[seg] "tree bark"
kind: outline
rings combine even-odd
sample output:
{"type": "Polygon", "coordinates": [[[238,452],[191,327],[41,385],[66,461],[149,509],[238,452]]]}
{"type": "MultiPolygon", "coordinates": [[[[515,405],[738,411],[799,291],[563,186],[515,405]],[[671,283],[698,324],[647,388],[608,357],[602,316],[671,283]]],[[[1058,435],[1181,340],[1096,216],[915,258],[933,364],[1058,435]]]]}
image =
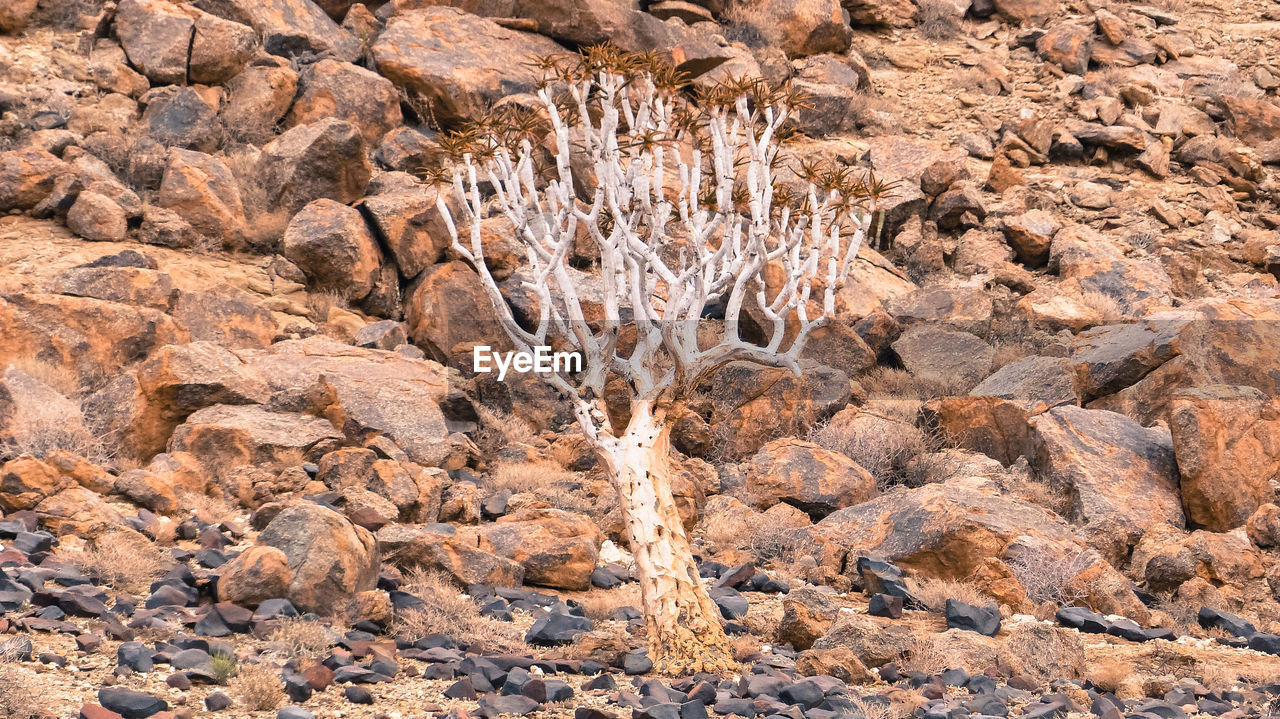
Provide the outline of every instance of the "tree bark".
{"type": "Polygon", "coordinates": [[[650,656],[658,672],[673,675],[685,675],[699,672],[724,673],[735,669],[732,651],[721,624],[719,610],[702,584],[671,490],[669,427],[662,412],[655,414],[648,402],[634,402],[627,431],[610,450],[604,452],[611,479],[618,490],[631,549],[635,559],[650,647],[650,656]]]}

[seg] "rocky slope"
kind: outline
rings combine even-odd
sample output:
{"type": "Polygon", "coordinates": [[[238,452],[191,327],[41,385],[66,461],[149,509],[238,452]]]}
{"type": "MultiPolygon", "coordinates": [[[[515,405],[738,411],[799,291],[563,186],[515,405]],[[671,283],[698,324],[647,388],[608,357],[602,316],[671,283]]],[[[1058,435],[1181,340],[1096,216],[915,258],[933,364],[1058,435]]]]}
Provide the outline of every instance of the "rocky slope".
{"type": "MultiPolygon", "coordinates": [[[[344,0],[17,0],[0,12],[0,313],[0,717],[304,716],[644,716],[928,717],[1273,715],[1280,692],[1280,507],[1280,210],[1276,203],[1280,140],[1280,6],[1271,0],[1107,4],[1048,0],[611,0],[351,3],[344,0]],[[792,150],[897,181],[880,238],[862,251],[833,328],[812,344],[804,377],[734,364],[710,379],[677,427],[680,508],[744,665],[739,677],[652,678],[613,493],[559,400],[531,378],[500,383],[470,371],[470,346],[504,342],[473,269],[451,253],[426,174],[448,162],[438,134],[537,84],[532,58],[608,41],[628,51],[655,50],[702,87],[742,74],[792,84],[809,96],[792,150]]],[[[503,220],[486,221],[491,267],[517,311],[529,306],[503,220]]]]}

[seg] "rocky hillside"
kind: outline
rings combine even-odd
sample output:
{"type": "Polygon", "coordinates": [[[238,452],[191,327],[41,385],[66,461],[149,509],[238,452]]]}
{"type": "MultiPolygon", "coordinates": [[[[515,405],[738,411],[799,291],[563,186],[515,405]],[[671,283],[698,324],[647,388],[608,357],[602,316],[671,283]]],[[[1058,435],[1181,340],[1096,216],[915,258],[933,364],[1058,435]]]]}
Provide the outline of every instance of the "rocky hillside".
{"type": "MultiPolygon", "coordinates": [[[[1155,5],[1067,0],[222,0],[11,0],[0,8],[0,512],[0,719],[194,717],[571,717],[866,719],[1271,717],[1280,702],[1280,184],[1280,5],[1273,0],[1155,0],[1155,5]],[[809,345],[804,375],[731,364],[708,381],[677,425],[678,504],[742,665],[737,676],[653,677],[617,499],[562,400],[535,378],[476,375],[470,348],[505,343],[475,270],[452,252],[429,176],[451,163],[443,134],[528,97],[541,78],[536,59],[607,42],[629,52],[653,51],[689,77],[691,94],[737,76],[790,84],[808,98],[789,147],[796,163],[817,157],[897,183],[878,236],[861,253],[833,324],[809,345]]],[[[534,311],[509,223],[493,217],[483,225],[488,262],[517,315],[534,311]]],[[[588,275],[599,262],[585,250],[570,261],[588,275]]]]}

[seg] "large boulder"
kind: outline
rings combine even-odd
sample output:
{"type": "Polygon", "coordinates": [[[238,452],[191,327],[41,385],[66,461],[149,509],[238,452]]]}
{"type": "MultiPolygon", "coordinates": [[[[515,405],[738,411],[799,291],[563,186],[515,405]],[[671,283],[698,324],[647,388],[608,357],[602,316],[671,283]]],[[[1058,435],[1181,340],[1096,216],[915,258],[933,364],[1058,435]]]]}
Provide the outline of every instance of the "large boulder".
{"type": "Polygon", "coordinates": [[[360,55],[360,41],[340,27],[313,0],[196,0],[197,7],[220,17],[252,27],[261,38],[265,51],[276,55],[291,56],[305,54],[329,54],[343,61],[354,62],[360,55]]]}
{"type": "Polygon", "coordinates": [[[941,431],[951,444],[961,448],[983,453],[1007,466],[1028,452],[1030,430],[1028,422],[1029,418],[1046,407],[1032,403],[1007,400],[988,396],[970,396],[966,397],[948,397],[931,400],[922,407],[922,416],[925,422],[941,431]]]}
{"type": "Polygon", "coordinates": [[[71,486],[72,482],[52,465],[28,455],[24,455],[0,465],[0,510],[6,513],[32,509],[46,499],[71,486]]]}
{"type": "Polygon", "coordinates": [[[296,126],[274,140],[263,148],[258,166],[258,174],[262,186],[269,189],[268,201],[274,206],[281,206],[293,214],[314,200],[326,198],[348,205],[362,197],[372,175],[360,128],[347,121],[329,117],[310,124],[296,126]]]}
{"type": "Polygon", "coordinates": [[[400,98],[392,82],[371,71],[353,64],[326,59],[305,67],[299,77],[298,94],[286,120],[286,126],[312,123],[325,118],[333,117],[347,121],[359,128],[368,146],[375,146],[383,135],[401,124],[400,98]]]}
{"type": "Polygon", "coordinates": [[[301,269],[314,289],[333,292],[351,301],[358,301],[368,296],[378,281],[382,262],[378,244],[359,211],[331,199],[319,199],[310,203],[291,219],[282,239],[283,255],[301,269]]]}
{"type": "Polygon", "coordinates": [[[969,394],[975,397],[992,397],[1026,403],[1043,403],[1049,407],[1080,402],[1076,386],[1077,378],[1072,363],[1064,358],[1039,356],[1033,355],[1008,363],[979,383],[969,394]]]}
{"type": "Polygon", "coordinates": [[[320,337],[307,339],[277,343],[265,354],[252,359],[249,364],[266,378],[274,391],[281,392],[324,385],[331,387],[335,417],[340,417],[344,431],[354,439],[380,434],[392,439],[414,462],[426,466],[438,466],[452,451],[445,440],[449,431],[440,405],[450,390],[444,367],[429,360],[414,360],[394,352],[357,348],[320,337]]]}
{"type": "Polygon", "coordinates": [[[1171,400],[1170,427],[1180,480],[1182,504],[1189,524],[1217,532],[1224,532],[1243,525],[1260,506],[1273,500],[1275,495],[1269,481],[1280,471],[1280,402],[1267,398],[1258,388],[1219,385],[1180,391],[1171,400]]]}
{"type": "Polygon", "coordinates": [[[524,580],[525,570],[522,564],[493,552],[491,547],[476,547],[478,538],[469,534],[450,531],[441,531],[428,527],[391,524],[380,529],[376,536],[387,563],[403,570],[423,569],[443,572],[461,587],[477,584],[500,587],[520,587],[524,580]]]}
{"type": "Polygon", "coordinates": [[[264,348],[274,341],[279,331],[277,324],[259,296],[237,287],[221,284],[206,289],[194,290],[179,290],[171,314],[189,330],[192,340],[212,342],[230,348],[264,348]]]}
{"type": "Polygon", "coordinates": [[[174,432],[168,446],[170,452],[188,452],[198,457],[208,472],[214,476],[225,477],[238,467],[249,465],[274,464],[306,451],[325,439],[339,440],[343,437],[328,420],[299,413],[270,411],[260,405],[214,405],[193,413],[174,432]]]}
{"type": "Polygon", "coordinates": [[[160,347],[189,341],[190,333],[170,316],[158,310],[85,297],[45,294],[7,294],[0,301],[0,361],[4,365],[18,358],[37,357],[55,366],[63,367],[79,377],[84,388],[96,388],[103,380],[138,362],[160,347]]]}
{"type": "Polygon", "coordinates": [[[590,519],[565,511],[553,509],[530,509],[502,517],[495,523],[483,526],[477,531],[494,549],[494,553],[517,562],[524,568],[526,583],[568,590],[585,590],[589,588],[591,573],[595,568],[604,536],[590,519]]]}
{"type": "Polygon", "coordinates": [[[838,0],[739,0],[732,11],[746,25],[754,29],[771,45],[780,47],[791,59],[825,53],[844,54],[849,48],[853,34],[838,0]]]}
{"type": "Polygon", "coordinates": [[[114,25],[116,34],[132,65],[155,83],[170,84],[186,83],[187,79],[187,65],[197,13],[191,7],[177,5],[166,0],[122,0],[118,6],[114,25]]]}
{"type": "Polygon", "coordinates": [[[1117,392],[1137,382],[1149,373],[1180,353],[1182,332],[1190,320],[1186,317],[1162,318],[1135,323],[1096,327],[1081,333],[1074,342],[1070,360],[1075,368],[1082,400],[1086,401],[1117,392]]]}
{"type": "Polygon", "coordinates": [[[374,195],[366,198],[360,203],[359,208],[393,258],[402,278],[412,280],[441,259],[451,242],[444,216],[438,209],[437,198],[438,189],[422,187],[409,191],[374,195]]]}
{"type": "Polygon", "coordinates": [[[900,622],[884,618],[874,617],[851,610],[840,611],[826,633],[813,643],[813,648],[819,650],[844,649],[852,651],[859,661],[869,667],[878,667],[907,658],[917,646],[917,641],[911,630],[900,622]]]}
{"type": "Polygon", "coordinates": [[[1002,558],[1012,544],[1034,540],[1067,550],[1079,548],[1071,527],[1062,518],[1039,506],[998,494],[988,482],[965,479],[927,485],[916,489],[885,494],[870,501],[835,512],[816,524],[810,532],[821,563],[855,572],[855,558],[862,555],[880,557],[927,576],[962,579],[972,575],[988,557],[1002,558]]]}
{"type": "Polygon", "coordinates": [[[784,369],[761,367],[749,362],[734,362],[723,367],[704,386],[711,401],[711,425],[715,434],[716,451],[726,458],[747,458],[769,442],[780,437],[803,435],[816,424],[831,417],[849,402],[850,392],[848,376],[836,369],[802,361],[802,371],[799,377],[784,369]]]}
{"type": "Polygon", "coordinates": [[[156,201],[157,206],[176,212],[198,233],[232,249],[238,246],[245,232],[245,213],[239,184],[223,160],[204,153],[174,148],[170,153],[156,201]]]}
{"type": "Polygon", "coordinates": [[[6,4],[0,11],[0,32],[7,33],[17,33],[25,27],[37,9],[37,0],[18,0],[15,2],[6,4]]]}
{"type": "Polygon", "coordinates": [[[766,509],[781,502],[791,505],[807,513],[816,521],[837,510],[869,500],[877,494],[876,479],[865,469],[843,454],[826,450],[814,444],[795,439],[786,438],[767,443],[744,467],[746,490],[758,508],[766,509]]]}
{"type": "Polygon", "coordinates": [[[1177,390],[1216,384],[1254,386],[1270,397],[1280,397],[1280,375],[1274,371],[1280,360],[1280,300],[1207,298],[1188,303],[1175,312],[1147,319],[1163,333],[1176,332],[1175,353],[1142,376],[1140,381],[1112,395],[1095,400],[1090,406],[1116,411],[1137,418],[1144,423],[1167,418],[1170,399],[1177,390]]]}
{"type": "Polygon", "coordinates": [[[472,345],[488,345],[495,351],[506,351],[513,347],[501,326],[491,300],[475,271],[461,260],[432,266],[421,273],[410,293],[406,317],[412,340],[437,361],[461,367],[472,365],[472,345]]]}
{"type": "Polygon", "coordinates": [[[159,84],[222,83],[244,68],[257,49],[257,37],[251,28],[201,11],[188,5],[161,0],[123,0],[118,6],[114,27],[131,64],[152,81],[159,84]]]}
{"type": "Polygon", "coordinates": [[[246,68],[228,81],[225,86],[229,96],[223,104],[220,113],[221,122],[227,133],[235,139],[246,142],[265,143],[274,138],[276,125],[283,120],[292,105],[298,86],[298,73],[291,68],[266,65],[255,65],[246,68]]]}
{"type": "Polygon", "coordinates": [[[1170,307],[1173,289],[1172,281],[1158,260],[1137,255],[1128,255],[1115,243],[1085,226],[1073,225],[1059,230],[1054,236],[1050,247],[1049,268],[1057,271],[1062,279],[1084,292],[1096,292],[1111,298],[1118,304],[1125,316],[1138,316],[1150,311],[1170,307]]]}
{"type": "Polygon", "coordinates": [[[268,599],[288,597],[293,574],[289,567],[288,559],[284,552],[273,546],[255,545],[242,552],[220,568],[217,585],[217,599],[221,602],[229,602],[245,606],[254,606],[268,599]]]}
{"type": "Polygon", "coordinates": [[[966,387],[974,386],[989,374],[995,354],[995,350],[975,335],[936,324],[919,324],[911,327],[890,345],[901,360],[904,367],[915,376],[938,379],[945,378],[966,387]]]}
{"type": "Polygon", "coordinates": [[[1117,413],[1068,406],[1056,408],[1031,419],[1031,463],[1041,478],[1072,499],[1067,518],[1081,526],[1088,542],[1113,564],[1120,564],[1145,531],[1161,521],[1180,527],[1185,524],[1170,430],[1157,427],[1147,428],[1117,413]]]}
{"type": "Polygon", "coordinates": [[[171,307],[175,291],[172,278],[168,273],[140,267],[78,266],[60,273],[53,282],[52,289],[57,293],[148,307],[164,311],[171,307]]]}
{"type": "Polygon", "coordinates": [[[562,54],[564,49],[548,38],[505,28],[489,20],[450,7],[429,7],[405,12],[392,17],[371,48],[379,73],[404,88],[423,97],[441,123],[477,119],[485,114],[488,106],[510,95],[533,91],[542,76],[532,62],[539,56],[562,54]]]}
{"type": "Polygon", "coordinates": [[[286,597],[300,610],[312,612],[331,612],[346,605],[357,593],[372,590],[376,587],[380,561],[378,544],[373,534],[353,524],[334,511],[314,504],[299,504],[285,509],[271,521],[258,537],[258,544],[281,550],[293,574],[286,597]]]}
{"type": "Polygon", "coordinates": [[[8,212],[13,209],[30,210],[49,197],[58,178],[66,169],[65,163],[55,155],[40,149],[28,148],[0,153],[0,212],[8,212]]]}

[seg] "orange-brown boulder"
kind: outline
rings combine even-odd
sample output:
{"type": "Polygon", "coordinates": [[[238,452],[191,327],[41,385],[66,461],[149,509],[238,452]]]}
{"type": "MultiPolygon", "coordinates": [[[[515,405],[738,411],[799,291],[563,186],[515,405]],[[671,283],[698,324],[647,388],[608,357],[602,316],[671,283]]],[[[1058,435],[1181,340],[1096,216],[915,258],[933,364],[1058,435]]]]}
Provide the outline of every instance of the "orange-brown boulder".
{"type": "Polygon", "coordinates": [[[759,509],[767,509],[778,503],[786,503],[803,511],[816,520],[826,516],[834,511],[869,500],[877,494],[876,480],[870,473],[844,454],[826,450],[812,443],[794,439],[779,439],[764,445],[744,467],[746,491],[759,509]]]}
{"type": "Polygon", "coordinates": [[[1180,479],[1182,502],[1189,524],[1217,532],[1223,532],[1243,525],[1258,508],[1275,497],[1270,481],[1280,469],[1280,402],[1267,398],[1258,388],[1218,385],[1180,391],[1171,399],[1170,426],[1180,479]]]}

